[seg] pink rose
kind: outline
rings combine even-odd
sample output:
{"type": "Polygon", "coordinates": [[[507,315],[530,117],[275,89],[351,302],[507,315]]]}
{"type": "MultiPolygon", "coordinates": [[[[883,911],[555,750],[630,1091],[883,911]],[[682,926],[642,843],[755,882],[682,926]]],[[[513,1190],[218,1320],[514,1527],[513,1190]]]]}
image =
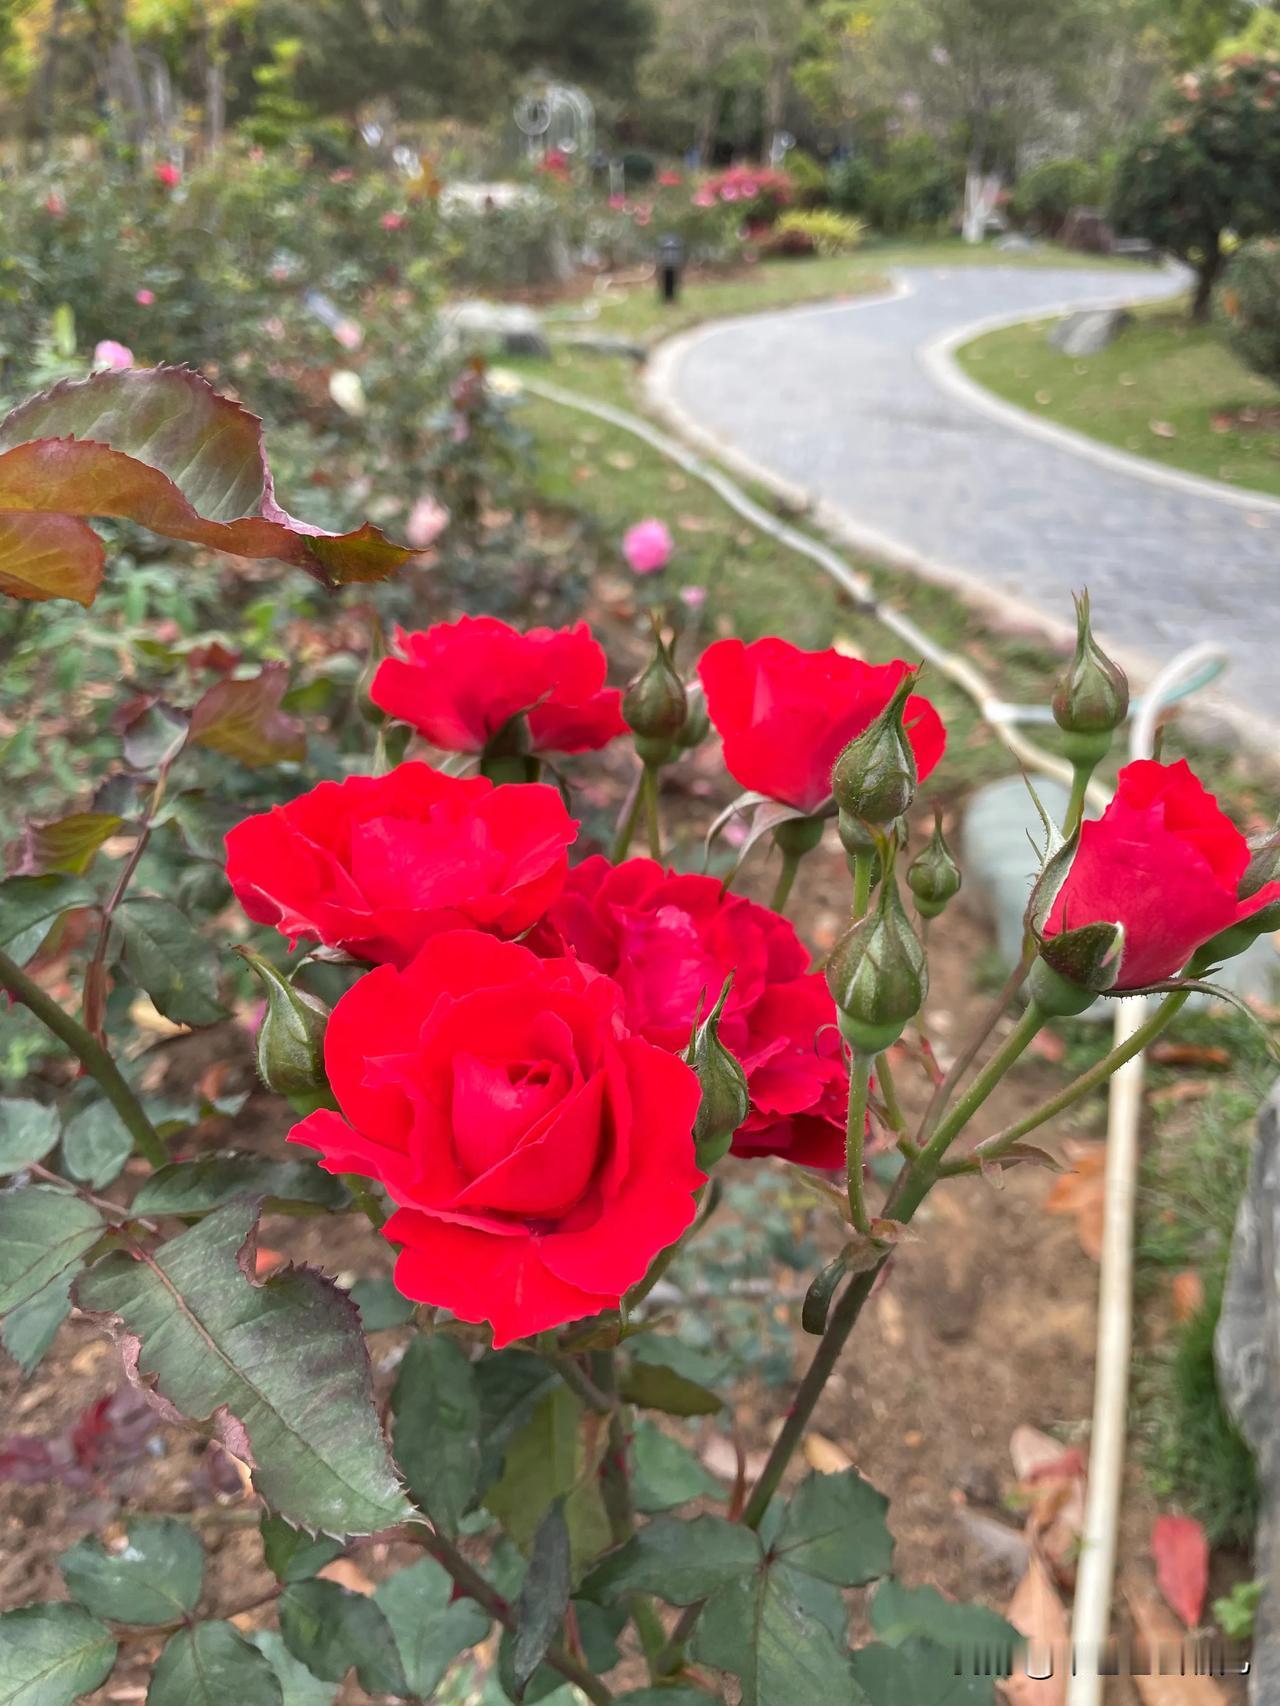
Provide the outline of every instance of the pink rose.
{"type": "Polygon", "coordinates": [[[448,509],[431,496],[425,495],[416,500],[409,514],[405,529],[406,542],[421,552],[429,549],[447,526],[450,518],[448,509]]]}
{"type": "Polygon", "coordinates": [[[105,339],[98,342],[93,353],[93,364],[96,369],[107,369],[120,372],[134,366],[134,353],[126,346],[112,339],[105,339]]]}
{"type": "Polygon", "coordinates": [[[381,216],[380,223],[383,229],[389,232],[396,232],[402,229],[406,222],[404,214],[396,211],[388,211],[381,216]]]}
{"type": "Polygon", "coordinates": [[[155,293],[150,289],[145,287],[136,291],[134,299],[137,304],[144,307],[149,307],[155,304],[155,293]]]}
{"type": "Polygon", "coordinates": [[[662,521],[655,518],[649,518],[630,528],[624,536],[622,544],[623,555],[631,569],[638,574],[647,574],[659,571],[670,561],[674,547],[670,532],[662,521]]]}

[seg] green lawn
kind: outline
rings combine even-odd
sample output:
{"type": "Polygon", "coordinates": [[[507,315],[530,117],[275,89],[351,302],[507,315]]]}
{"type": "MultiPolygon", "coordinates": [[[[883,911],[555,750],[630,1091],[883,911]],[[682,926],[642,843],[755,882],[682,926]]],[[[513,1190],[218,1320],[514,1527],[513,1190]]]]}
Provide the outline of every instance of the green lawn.
{"type": "Polygon", "coordinates": [[[1240,409],[1280,407],[1280,389],[1251,374],[1234,358],[1213,328],[1190,326],[1182,306],[1163,304],[1139,310],[1132,325],[1107,349],[1093,358],[1071,359],[1049,345],[1046,334],[1053,321],[1040,320],[988,334],[961,348],[957,359],[965,372],[997,395],[1043,417],[1169,467],[1280,497],[1280,428],[1248,430],[1235,422],[1240,409]]]}

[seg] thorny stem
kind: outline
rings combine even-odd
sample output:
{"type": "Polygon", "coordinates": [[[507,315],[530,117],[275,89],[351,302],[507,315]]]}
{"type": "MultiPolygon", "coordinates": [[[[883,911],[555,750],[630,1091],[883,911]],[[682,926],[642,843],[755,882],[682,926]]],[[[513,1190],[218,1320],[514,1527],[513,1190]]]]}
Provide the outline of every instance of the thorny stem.
{"type": "Polygon", "coordinates": [[[867,1234],[871,1230],[866,1207],[863,1183],[865,1128],[872,1061],[873,1057],[860,1051],[854,1051],[851,1063],[847,1121],[846,1162],[848,1197],[852,1224],[859,1233],[867,1234]]]}
{"type": "Polygon", "coordinates": [[[990,1005],[980,1025],[934,1091],[917,1136],[918,1141],[925,1142],[933,1132],[957,1086],[969,1069],[1029,973],[1034,957],[1034,951],[1028,946],[1001,990],[990,1005]]]}
{"type": "Polygon", "coordinates": [[[341,1180],[348,1190],[356,1207],[363,1213],[375,1230],[380,1231],[387,1217],[376,1195],[369,1187],[363,1176],[355,1174],[341,1174],[341,1180]]]}
{"type": "Polygon", "coordinates": [[[163,800],[171,759],[161,765],[134,844],[122,868],[111,894],[102,909],[98,937],[84,977],[84,1007],[87,1029],[101,1043],[100,1010],[97,994],[105,974],[105,966],[114,916],[126,894],[151,837],[155,817],[163,800]]]}
{"type": "Polygon", "coordinates": [[[925,1143],[914,1166],[932,1177],[941,1164],[949,1145],[982,1105],[1045,1022],[1045,1015],[1033,1000],[1028,1005],[1019,1021],[982,1071],[925,1143]]]}
{"type": "MultiPolygon", "coordinates": [[[[515,1630],[516,1618],[512,1607],[471,1564],[448,1538],[426,1522],[408,1524],[401,1532],[406,1538],[421,1546],[444,1567],[465,1596],[471,1598],[508,1630],[515,1630]]],[[[605,1684],[570,1655],[560,1643],[553,1643],[547,1650],[546,1661],[582,1691],[595,1706],[607,1706],[615,1698],[605,1684]]]]}
{"type": "Polygon", "coordinates": [[[641,792],[644,804],[649,852],[651,857],[660,862],[663,856],[658,794],[659,779],[657,766],[646,763],[642,777],[641,792]]]}
{"type": "MultiPolygon", "coordinates": [[[[628,1463],[630,1412],[618,1399],[615,1355],[612,1348],[594,1352],[591,1359],[595,1384],[610,1405],[607,1441],[601,1469],[601,1494],[614,1546],[624,1544],[635,1532],[635,1513],[628,1463]]],[[[647,1595],[637,1593],[628,1596],[627,1605],[639,1635],[652,1681],[658,1676],[655,1661],[664,1644],[665,1633],[654,1605],[647,1595]]]]}
{"type": "Polygon", "coordinates": [[[565,1383],[588,1408],[601,1415],[612,1417],[617,1407],[616,1396],[612,1397],[595,1384],[572,1354],[550,1347],[543,1349],[540,1345],[538,1354],[558,1373],[565,1383]]]}
{"type": "Polygon", "coordinates": [[[638,823],[643,804],[644,768],[635,778],[611,851],[611,862],[616,865],[622,862],[627,857],[638,823]]]}
{"type": "Polygon", "coordinates": [[[900,1139],[906,1134],[906,1122],[897,1093],[896,1085],[888,1052],[881,1052],[876,1061],[875,1076],[890,1128],[900,1139]]]}
{"type": "Polygon", "coordinates": [[[800,856],[792,852],[783,852],[781,868],[770,904],[774,912],[783,913],[789,899],[800,866],[800,856]]]}
{"type": "Polygon", "coordinates": [[[8,956],[0,952],[0,987],[25,1006],[76,1055],[84,1069],[99,1085],[133,1139],[136,1149],[155,1167],[164,1166],[169,1159],[164,1145],[138,1099],[104,1046],[80,1023],[49,997],[43,989],[8,956]]]}
{"type": "Polygon", "coordinates": [[[1063,836],[1068,839],[1081,824],[1087,799],[1088,786],[1095,767],[1093,763],[1084,764],[1076,763],[1073,767],[1073,776],[1068,806],[1062,829],[1063,836]]]}
{"type": "Polygon", "coordinates": [[[870,899],[875,858],[874,850],[868,849],[857,852],[853,857],[853,887],[852,918],[855,923],[866,915],[870,899]]]}

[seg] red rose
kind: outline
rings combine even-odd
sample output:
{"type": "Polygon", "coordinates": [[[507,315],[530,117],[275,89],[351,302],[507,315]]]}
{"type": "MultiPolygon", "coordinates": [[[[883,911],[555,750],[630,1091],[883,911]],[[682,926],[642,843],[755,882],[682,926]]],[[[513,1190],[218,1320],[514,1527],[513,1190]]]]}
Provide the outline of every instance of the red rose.
{"type": "Polygon", "coordinates": [[[420,762],[408,762],[382,776],[323,783],[293,801],[242,822],[227,835],[227,877],[248,917],[294,939],[305,937],[368,959],[404,965],[431,935],[466,924],[511,937],[527,929],[556,897],[567,873],[567,850],[577,830],[556,789],[539,783],[495,786],[483,777],[451,778],[420,762]]]}
{"type": "Polygon", "coordinates": [[[1236,896],[1249,856],[1246,841],[1181,759],[1172,765],[1141,759],[1120,770],[1116,795],[1100,819],[1083,823],[1078,848],[1042,932],[1049,937],[1096,922],[1116,922],[1125,929],[1120,967],[1112,992],[1134,989],[1177,975],[1194,951],[1218,933],[1280,898],[1280,883],[1271,882],[1243,901],[1236,896]]]}
{"type": "MultiPolygon", "coordinates": [[[[831,772],[842,749],[882,711],[910,666],[901,660],[874,666],[831,650],[807,652],[772,636],[747,645],[737,640],[718,641],[706,650],[698,664],[711,720],[723,738],[725,766],[742,786],[813,814],[831,797],[831,772]]],[[[927,699],[914,695],[906,703],[905,723],[922,781],[942,757],[946,735],[941,719],[927,699]]]]}
{"type": "Polygon", "coordinates": [[[617,986],[570,960],[542,960],[527,949],[468,930],[436,936],[405,971],[381,966],[360,979],[335,1007],[324,1038],[327,1075],[342,1112],[318,1111],[292,1130],[289,1140],[320,1150],[327,1170],[377,1179],[397,1206],[383,1232],[401,1248],[394,1279],[402,1294],[493,1325],[494,1346],[618,1306],[623,1295],[691,1222],[703,1176],[695,1165],[692,1128],[701,1094],[695,1074],[681,1060],[626,1031],[617,986]]]}
{"type": "Polygon", "coordinates": [[[407,657],[384,659],[375,674],[370,698],[391,716],[408,723],[433,744],[447,751],[480,752],[516,715],[525,715],[532,750],[571,753],[597,749],[627,730],[621,716],[621,692],[605,687],[606,656],[584,622],[565,629],[537,628],[523,634],[495,618],[482,615],[416,632],[397,631],[397,643],[407,657]]]}
{"type": "Polygon", "coordinates": [[[822,974],[808,972],[810,957],[789,921],[766,908],[727,892],[716,878],[669,873],[652,860],[636,858],[614,867],[597,855],[571,870],[562,893],[529,943],[558,953],[562,944],[619,985],[629,1028],[667,1050],[682,1051],[688,1043],[701,996],[709,1006],[731,970],[735,979],[721,1023],[719,1037],[747,1073],[752,1110],[732,1145],[737,1154],[773,1154],[820,1168],[844,1165],[848,1080],[835,1027],[836,1011],[822,974]]]}

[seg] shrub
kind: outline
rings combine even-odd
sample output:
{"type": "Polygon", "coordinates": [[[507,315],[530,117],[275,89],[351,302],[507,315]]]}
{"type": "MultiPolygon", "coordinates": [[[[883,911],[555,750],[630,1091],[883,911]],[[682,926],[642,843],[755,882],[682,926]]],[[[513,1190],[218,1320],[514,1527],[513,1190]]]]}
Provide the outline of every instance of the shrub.
{"type": "Polygon", "coordinates": [[[831,257],[851,252],[859,246],[867,228],[862,220],[830,209],[791,210],[781,216],[773,230],[782,239],[806,238],[811,251],[823,256],[831,257]]]}
{"type": "Polygon", "coordinates": [[[1073,207],[1097,200],[1099,192],[1099,172],[1089,163],[1076,157],[1063,157],[1044,161],[1021,176],[1014,189],[1010,205],[1015,220],[1052,236],[1058,233],[1073,207]]]}
{"type": "Polygon", "coordinates": [[[731,167],[703,181],[694,194],[695,205],[709,206],[716,202],[734,207],[745,224],[755,226],[772,224],[781,212],[794,198],[793,183],[788,173],[769,167],[740,164],[731,167]]]}
{"type": "Polygon", "coordinates": [[[828,199],[828,179],[826,170],[812,154],[798,148],[791,151],[786,157],[786,170],[792,184],[794,203],[801,208],[812,208],[822,206],[828,199]]]}
{"type": "Polygon", "coordinates": [[[949,219],[957,202],[954,175],[935,142],[925,134],[895,139],[887,144],[879,164],[860,154],[838,164],[828,178],[831,201],[840,211],[859,215],[881,233],[891,235],[934,231],[949,219]]]}
{"type": "Polygon", "coordinates": [[[869,205],[872,167],[867,155],[859,153],[834,161],[827,170],[827,197],[831,205],[844,213],[865,214],[869,205]]]}
{"type": "Polygon", "coordinates": [[[1217,301],[1218,317],[1233,351],[1249,369],[1274,383],[1280,384],[1280,238],[1257,239],[1241,246],[1230,260],[1217,301]]]}

